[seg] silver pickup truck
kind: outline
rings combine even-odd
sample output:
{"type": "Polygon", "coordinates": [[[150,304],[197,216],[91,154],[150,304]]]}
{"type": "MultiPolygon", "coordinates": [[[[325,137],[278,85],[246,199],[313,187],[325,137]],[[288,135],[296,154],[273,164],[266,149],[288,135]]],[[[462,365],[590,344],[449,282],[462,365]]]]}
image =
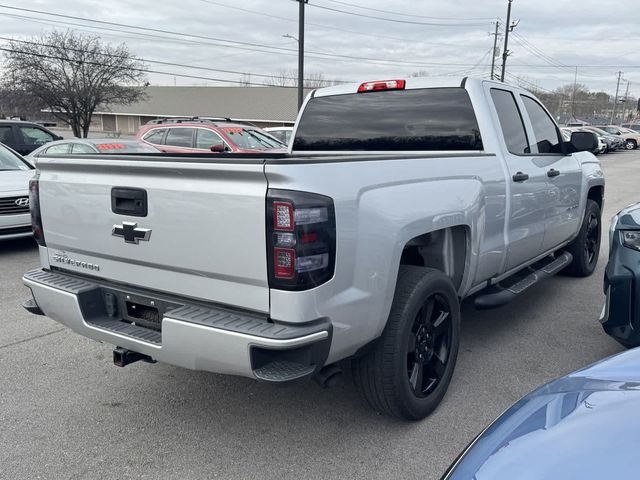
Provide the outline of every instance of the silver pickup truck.
{"type": "Polygon", "coordinates": [[[166,362],[180,367],[249,377],[278,384],[312,378],[329,385],[347,364],[360,391],[375,409],[405,419],[421,419],[433,411],[442,399],[453,375],[460,337],[460,301],[473,295],[479,309],[503,305],[537,282],[560,271],[579,276],[592,274],[598,258],[605,179],[598,161],[589,151],[598,147],[594,135],[576,131],[566,143],[548,112],[530,92],[506,84],[476,79],[457,81],[410,78],[331,87],[314,91],[308,97],[296,123],[290,154],[248,155],[244,154],[98,155],[41,158],[30,189],[33,221],[42,267],[23,276],[34,297],[24,305],[30,311],[50,317],[86,337],[115,345],[114,362],[121,367],[137,360],[166,362]]]}

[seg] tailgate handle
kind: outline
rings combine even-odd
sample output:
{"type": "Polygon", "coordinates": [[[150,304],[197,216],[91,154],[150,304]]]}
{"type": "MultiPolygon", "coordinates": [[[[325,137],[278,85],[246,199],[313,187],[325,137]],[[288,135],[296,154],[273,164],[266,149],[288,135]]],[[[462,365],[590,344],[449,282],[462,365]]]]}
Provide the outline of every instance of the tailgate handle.
{"type": "Polygon", "coordinates": [[[113,213],[130,216],[143,217],[147,216],[147,193],[145,189],[134,188],[114,187],[111,191],[111,204],[113,213]]]}

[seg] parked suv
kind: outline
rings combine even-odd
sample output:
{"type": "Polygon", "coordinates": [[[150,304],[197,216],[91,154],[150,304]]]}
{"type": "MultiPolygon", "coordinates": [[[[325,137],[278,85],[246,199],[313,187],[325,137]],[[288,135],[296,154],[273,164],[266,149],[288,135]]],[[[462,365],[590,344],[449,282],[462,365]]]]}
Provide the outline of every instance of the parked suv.
{"type": "Polygon", "coordinates": [[[618,126],[612,125],[607,126],[597,126],[597,128],[604,130],[610,134],[618,136],[623,138],[624,142],[625,148],[629,150],[636,149],[640,143],[640,134],[632,130],[621,128],[618,126]]]}
{"type": "Polygon", "coordinates": [[[0,120],[0,143],[8,146],[22,155],[27,155],[41,146],[49,142],[63,139],[46,128],[34,123],[14,120],[0,120]]]}
{"type": "Polygon", "coordinates": [[[272,152],[281,153],[286,152],[286,145],[266,133],[262,130],[250,124],[235,122],[230,119],[215,119],[192,117],[194,118],[175,118],[154,120],[141,127],[137,133],[136,138],[154,146],[164,152],[171,153],[207,153],[216,152],[243,153],[272,152]]]}
{"type": "Polygon", "coordinates": [[[640,123],[627,123],[620,125],[624,128],[626,128],[637,132],[640,133],[640,123]]]}

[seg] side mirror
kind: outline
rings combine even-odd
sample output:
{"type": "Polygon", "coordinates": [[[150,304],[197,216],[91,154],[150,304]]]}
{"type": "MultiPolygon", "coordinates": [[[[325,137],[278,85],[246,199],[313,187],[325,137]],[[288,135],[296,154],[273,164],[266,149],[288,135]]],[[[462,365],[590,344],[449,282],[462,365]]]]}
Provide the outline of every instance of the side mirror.
{"type": "Polygon", "coordinates": [[[594,152],[598,149],[598,141],[597,134],[590,132],[572,132],[571,137],[570,144],[573,152],[587,151],[594,152]]]}
{"type": "Polygon", "coordinates": [[[65,139],[63,137],[58,135],[54,135],[54,141],[57,141],[65,139]]]}
{"type": "Polygon", "coordinates": [[[225,146],[223,143],[219,143],[219,144],[212,145],[210,148],[211,152],[216,153],[223,153],[225,150],[225,146]]]}

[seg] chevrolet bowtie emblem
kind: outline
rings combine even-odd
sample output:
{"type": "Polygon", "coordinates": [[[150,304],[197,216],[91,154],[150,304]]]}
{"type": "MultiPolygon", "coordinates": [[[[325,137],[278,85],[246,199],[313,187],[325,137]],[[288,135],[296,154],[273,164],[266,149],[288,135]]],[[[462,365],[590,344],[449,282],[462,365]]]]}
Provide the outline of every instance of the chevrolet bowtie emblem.
{"type": "Polygon", "coordinates": [[[138,228],[137,223],[129,222],[123,222],[122,225],[114,225],[112,231],[112,235],[118,237],[123,237],[126,243],[131,243],[138,244],[140,240],[147,241],[149,240],[151,233],[152,229],[138,228]]]}

